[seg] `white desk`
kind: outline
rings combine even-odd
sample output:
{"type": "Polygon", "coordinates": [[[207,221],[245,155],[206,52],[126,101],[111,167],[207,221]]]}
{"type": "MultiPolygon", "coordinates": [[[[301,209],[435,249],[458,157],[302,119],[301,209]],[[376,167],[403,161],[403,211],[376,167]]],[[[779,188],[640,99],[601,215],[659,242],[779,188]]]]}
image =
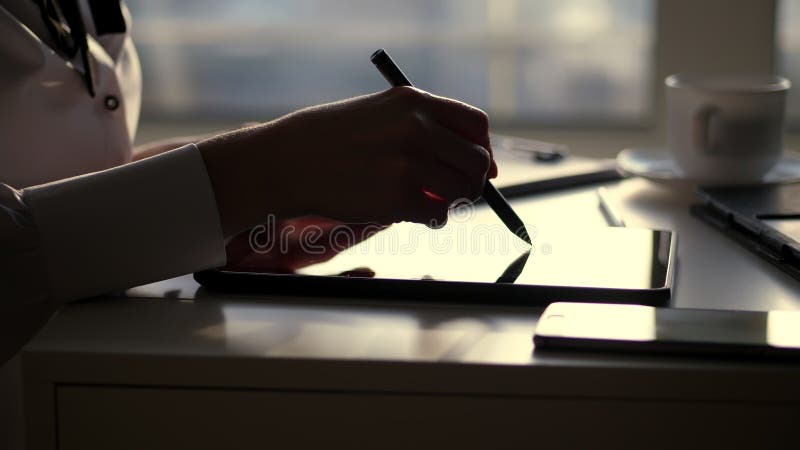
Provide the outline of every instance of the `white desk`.
{"type": "MultiPolygon", "coordinates": [[[[531,338],[540,309],[502,309],[266,296],[227,296],[205,292],[188,276],[129,290],[125,299],[74,304],[61,311],[23,352],[29,443],[32,449],[248,448],[266,446],[277,448],[510,448],[522,445],[549,448],[716,448],[731,447],[764,448],[792,445],[800,412],[800,365],[741,363],[687,359],[565,354],[533,355],[531,338]]],[[[800,308],[800,284],[688,215],[689,195],[676,195],[639,179],[620,182],[617,192],[628,224],[673,229],[679,233],[675,306],[768,310],[800,308]]],[[[604,226],[592,187],[514,202],[524,217],[534,217],[539,224],[572,222],[587,226],[604,226]]]]}

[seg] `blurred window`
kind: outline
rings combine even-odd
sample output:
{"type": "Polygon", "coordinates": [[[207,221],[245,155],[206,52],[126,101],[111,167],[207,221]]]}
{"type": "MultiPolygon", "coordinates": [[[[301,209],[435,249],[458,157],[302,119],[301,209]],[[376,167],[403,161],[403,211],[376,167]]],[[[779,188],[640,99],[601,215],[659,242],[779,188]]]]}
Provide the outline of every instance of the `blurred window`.
{"type": "Polygon", "coordinates": [[[224,0],[127,0],[134,18],[133,33],[142,60],[144,79],[143,121],[153,120],[242,119],[269,118],[300,107],[385,89],[387,85],[367,59],[378,46],[388,50],[418,87],[446,96],[458,98],[488,110],[495,121],[556,125],[563,124],[640,125],[650,119],[654,38],[654,0],[224,0]]]}
{"type": "Polygon", "coordinates": [[[776,26],[777,40],[777,52],[779,63],[779,73],[792,81],[793,85],[789,92],[787,108],[789,127],[795,129],[800,128],[800,91],[800,54],[800,0],[781,0],[778,5],[778,14],[776,26]]]}

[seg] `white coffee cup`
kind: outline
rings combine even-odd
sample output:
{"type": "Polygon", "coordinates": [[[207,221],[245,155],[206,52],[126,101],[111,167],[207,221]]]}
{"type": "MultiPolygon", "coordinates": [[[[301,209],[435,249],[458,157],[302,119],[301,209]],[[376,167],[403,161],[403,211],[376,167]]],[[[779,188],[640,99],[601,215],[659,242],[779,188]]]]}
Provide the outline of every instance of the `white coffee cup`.
{"type": "Polygon", "coordinates": [[[667,128],[667,146],[678,165],[685,172],[688,179],[707,184],[736,184],[760,182],[765,174],[779,161],[783,150],[783,131],[786,96],[791,84],[789,80],[776,76],[743,76],[709,77],[682,75],[672,75],[666,78],[667,128]]]}

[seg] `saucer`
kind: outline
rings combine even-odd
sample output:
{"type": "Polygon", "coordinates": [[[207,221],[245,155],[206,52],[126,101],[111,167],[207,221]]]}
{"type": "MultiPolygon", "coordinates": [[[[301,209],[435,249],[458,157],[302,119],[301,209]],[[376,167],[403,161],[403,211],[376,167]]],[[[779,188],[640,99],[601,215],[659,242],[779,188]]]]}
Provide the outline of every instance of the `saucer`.
{"type": "MultiPolygon", "coordinates": [[[[668,185],[674,185],[703,184],[695,180],[689,179],[683,171],[666,151],[660,150],[634,149],[624,149],[618,154],[616,159],[618,170],[625,175],[642,177],[657,183],[668,185]]],[[[765,174],[762,180],[765,183],[787,182],[800,181],[800,154],[793,152],[785,151],[782,157],[775,167],[765,174]]]]}

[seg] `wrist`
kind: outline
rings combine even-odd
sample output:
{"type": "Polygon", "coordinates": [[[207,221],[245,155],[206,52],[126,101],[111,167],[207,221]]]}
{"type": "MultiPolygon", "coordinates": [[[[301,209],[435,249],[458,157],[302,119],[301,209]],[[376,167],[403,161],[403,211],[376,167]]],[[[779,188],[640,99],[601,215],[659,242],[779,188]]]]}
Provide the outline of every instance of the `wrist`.
{"type": "Polygon", "coordinates": [[[224,235],[229,238],[248,228],[265,222],[269,214],[279,220],[306,214],[297,198],[285,189],[285,178],[291,174],[281,172],[280,154],[281,141],[273,123],[257,127],[240,130],[220,135],[201,141],[196,144],[203,158],[214,192],[224,235]]]}

